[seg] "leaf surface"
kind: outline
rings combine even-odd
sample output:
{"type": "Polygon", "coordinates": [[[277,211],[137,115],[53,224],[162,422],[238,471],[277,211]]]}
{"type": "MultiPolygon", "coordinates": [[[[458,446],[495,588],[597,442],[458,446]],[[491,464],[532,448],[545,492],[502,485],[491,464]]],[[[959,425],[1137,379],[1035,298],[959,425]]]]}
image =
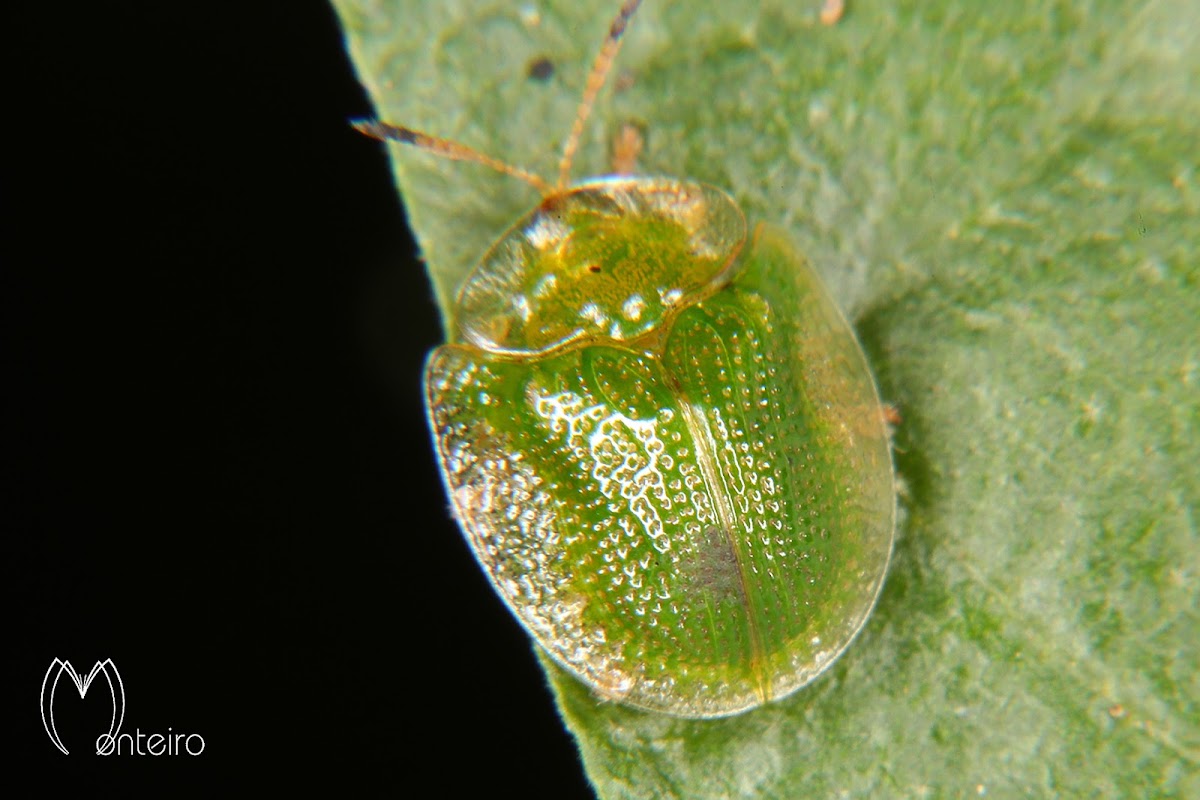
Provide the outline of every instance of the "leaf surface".
{"type": "MultiPolygon", "coordinates": [[[[641,171],[702,180],[730,190],[751,219],[780,223],[816,264],[859,332],[884,394],[903,414],[894,443],[904,511],[892,567],[876,612],[855,644],[825,676],[786,701],[726,720],[697,722],[652,715],[596,701],[584,686],[547,664],[564,718],[579,741],[590,779],[603,798],[1077,796],[1200,797],[1200,533],[1200,6],[1190,0],[962,4],[958,2],[853,3],[839,25],[822,27],[814,3],[648,2],[629,28],[614,87],[602,92],[575,169],[575,178],[607,171],[607,145],[625,121],[645,127],[641,171]]],[[[334,0],[356,65],[383,118],[454,139],[551,177],[590,63],[617,3],[334,0]],[[546,80],[530,77],[530,65],[544,57],[556,67],[546,80]]],[[[530,187],[475,166],[448,162],[396,146],[393,167],[445,317],[460,281],[486,247],[539,198],[530,187]]]]}

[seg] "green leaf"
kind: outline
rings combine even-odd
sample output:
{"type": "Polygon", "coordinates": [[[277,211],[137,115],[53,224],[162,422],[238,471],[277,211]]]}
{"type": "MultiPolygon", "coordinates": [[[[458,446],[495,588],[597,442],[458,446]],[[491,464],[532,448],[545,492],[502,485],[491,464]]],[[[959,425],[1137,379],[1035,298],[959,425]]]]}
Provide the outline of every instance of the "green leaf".
{"type": "MultiPolygon", "coordinates": [[[[1007,3],[918,2],[852,3],[841,24],[825,28],[815,19],[819,3],[647,2],[631,26],[617,68],[626,78],[601,95],[575,171],[576,178],[605,171],[608,143],[625,120],[646,126],[642,171],[701,180],[729,189],[752,219],[781,223],[822,272],[861,336],[885,395],[903,413],[894,444],[906,516],[879,606],[860,638],[824,677],[784,702],[718,722],[678,720],[596,701],[585,687],[546,664],[564,717],[580,744],[589,775],[601,797],[1200,797],[1200,534],[1200,6],[1192,0],[1007,3]]],[[[588,68],[617,4],[614,0],[448,3],[335,0],[358,68],[383,118],[452,138],[551,177],[588,68]],[[528,65],[543,56],[557,67],[547,82],[528,77],[528,65]]],[[[396,147],[396,177],[445,313],[466,271],[492,240],[539,199],[529,187],[487,171],[396,147]]]]}

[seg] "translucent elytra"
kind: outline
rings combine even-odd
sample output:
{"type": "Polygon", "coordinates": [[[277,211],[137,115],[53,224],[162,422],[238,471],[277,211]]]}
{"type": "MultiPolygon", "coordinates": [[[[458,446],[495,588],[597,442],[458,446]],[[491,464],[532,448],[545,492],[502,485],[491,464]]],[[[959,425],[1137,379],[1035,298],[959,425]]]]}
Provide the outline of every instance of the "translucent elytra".
{"type": "Polygon", "coordinates": [[[503,600],[548,654],[605,699],[683,717],[731,715],[792,693],[828,668],[863,626],[881,587],[892,548],[895,504],[889,441],[875,386],[858,343],[810,265],[773,229],[759,225],[750,237],[737,203],[717,188],[651,177],[588,181],[549,198],[500,237],[459,292],[454,340],[431,353],[425,377],[429,420],[454,512],[476,556],[503,600]]]}

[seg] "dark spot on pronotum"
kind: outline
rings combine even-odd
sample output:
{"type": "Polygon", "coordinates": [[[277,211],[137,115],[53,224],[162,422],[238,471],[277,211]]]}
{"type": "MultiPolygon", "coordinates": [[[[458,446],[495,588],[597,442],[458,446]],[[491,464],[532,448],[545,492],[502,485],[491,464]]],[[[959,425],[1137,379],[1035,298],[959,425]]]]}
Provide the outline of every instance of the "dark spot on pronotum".
{"type": "Polygon", "coordinates": [[[591,264],[587,267],[589,272],[596,274],[600,273],[602,270],[601,266],[597,264],[591,264]]]}
{"type": "Polygon", "coordinates": [[[543,56],[535,59],[530,62],[527,68],[527,74],[529,78],[540,82],[544,82],[550,79],[555,73],[555,64],[547,57],[543,56]]]}

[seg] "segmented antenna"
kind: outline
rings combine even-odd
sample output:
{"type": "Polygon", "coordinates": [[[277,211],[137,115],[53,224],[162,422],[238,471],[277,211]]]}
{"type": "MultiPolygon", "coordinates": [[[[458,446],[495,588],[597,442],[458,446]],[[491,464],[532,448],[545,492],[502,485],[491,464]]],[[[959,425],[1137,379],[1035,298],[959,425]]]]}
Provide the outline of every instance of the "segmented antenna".
{"type": "Polygon", "coordinates": [[[431,153],[453,160],[473,162],[484,165],[504,174],[520,179],[533,186],[544,195],[552,194],[552,187],[541,177],[527,170],[512,165],[472,149],[455,141],[434,137],[412,129],[375,120],[361,120],[350,123],[355,129],[368,136],[381,140],[391,140],[411,145],[431,153]]]}
{"type": "Polygon", "coordinates": [[[611,25],[607,36],[592,66],[570,135],[565,144],[559,166],[559,174],[555,187],[556,191],[562,191],[566,187],[573,159],[587,119],[590,115],[596,98],[606,80],[623,40],[623,35],[630,20],[641,4],[642,0],[626,0],[611,25]]]}
{"type": "Polygon", "coordinates": [[[586,121],[590,115],[596,98],[606,80],[622,42],[622,38],[630,20],[641,4],[642,0],[625,0],[612,23],[602,46],[592,66],[575,119],[561,157],[557,182],[552,186],[537,174],[487,155],[454,141],[429,135],[413,129],[376,120],[356,120],[351,123],[356,130],[375,139],[397,141],[452,160],[477,163],[530,184],[546,197],[562,193],[566,188],[574,155],[577,151],[586,121]]]}

